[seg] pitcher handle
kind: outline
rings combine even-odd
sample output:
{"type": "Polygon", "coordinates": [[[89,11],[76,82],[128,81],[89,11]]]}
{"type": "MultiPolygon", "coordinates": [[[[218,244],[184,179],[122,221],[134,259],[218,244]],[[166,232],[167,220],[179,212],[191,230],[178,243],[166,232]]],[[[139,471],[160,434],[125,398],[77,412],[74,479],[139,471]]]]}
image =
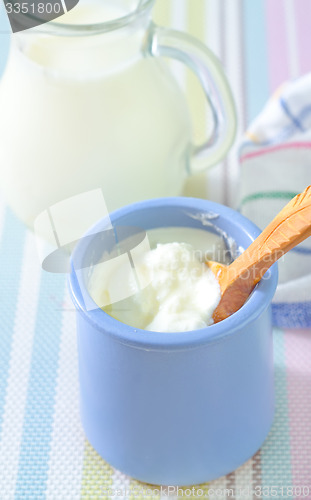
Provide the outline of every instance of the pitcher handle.
{"type": "Polygon", "coordinates": [[[162,56],[177,59],[190,68],[199,79],[212,112],[213,122],[213,130],[211,136],[201,145],[192,145],[192,158],[191,173],[196,173],[219,162],[229,150],[234,140],[236,131],[236,112],[233,97],[227,79],[217,58],[204,44],[190,35],[177,31],[156,26],[153,22],[149,32],[148,51],[152,56],[162,56]]]}

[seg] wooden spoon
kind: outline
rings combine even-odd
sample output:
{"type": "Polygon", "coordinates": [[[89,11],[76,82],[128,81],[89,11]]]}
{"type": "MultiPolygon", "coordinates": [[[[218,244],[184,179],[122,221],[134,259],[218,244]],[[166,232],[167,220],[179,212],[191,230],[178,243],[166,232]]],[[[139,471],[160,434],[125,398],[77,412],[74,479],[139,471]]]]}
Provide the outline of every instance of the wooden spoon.
{"type": "Polygon", "coordinates": [[[213,315],[214,322],[216,323],[226,318],[238,310],[246,301],[255,286],[261,279],[270,266],[286,253],[311,235],[311,185],[304,192],[294,197],[281,211],[256,239],[234,262],[228,266],[212,261],[205,262],[212,270],[219,282],[221,290],[221,299],[213,315]]]}

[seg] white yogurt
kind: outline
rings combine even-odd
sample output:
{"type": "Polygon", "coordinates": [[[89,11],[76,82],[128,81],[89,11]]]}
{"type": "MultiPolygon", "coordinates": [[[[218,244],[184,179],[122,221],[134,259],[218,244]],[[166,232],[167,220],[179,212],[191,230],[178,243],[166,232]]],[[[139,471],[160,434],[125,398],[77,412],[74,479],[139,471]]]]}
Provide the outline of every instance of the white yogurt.
{"type": "Polygon", "coordinates": [[[220,299],[220,287],[214,275],[206,265],[198,260],[194,248],[187,244],[174,242],[176,243],[159,244],[156,248],[145,254],[142,260],[142,272],[145,276],[146,280],[150,280],[150,285],[134,296],[134,300],[137,302],[146,330],[174,332],[198,329],[208,326],[213,323],[212,315],[220,299]]]}
{"type": "MultiPolygon", "coordinates": [[[[212,315],[220,299],[220,289],[217,279],[204,262],[206,255],[196,248],[188,243],[180,242],[172,242],[168,243],[158,243],[156,247],[144,253],[136,269],[141,279],[150,285],[140,289],[133,273],[128,272],[128,267],[119,267],[116,272],[106,276],[99,271],[92,274],[89,285],[89,289],[94,301],[100,306],[102,298],[107,296],[107,291],[111,286],[111,282],[118,280],[121,286],[131,291],[132,295],[118,304],[107,307],[104,310],[120,320],[132,326],[152,331],[163,332],[173,332],[188,331],[203,328],[213,323],[212,315]]],[[[215,242],[217,237],[213,236],[215,242]]]]}

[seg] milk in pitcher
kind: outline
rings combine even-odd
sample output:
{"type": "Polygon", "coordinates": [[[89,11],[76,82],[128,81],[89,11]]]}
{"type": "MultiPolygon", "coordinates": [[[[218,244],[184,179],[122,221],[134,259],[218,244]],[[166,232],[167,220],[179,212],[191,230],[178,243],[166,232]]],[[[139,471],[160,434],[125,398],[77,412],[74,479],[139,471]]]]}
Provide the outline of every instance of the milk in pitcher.
{"type": "Polygon", "coordinates": [[[142,18],[115,30],[101,32],[98,22],[111,22],[129,13],[124,7],[124,2],[105,0],[105,2],[82,2],[70,12],[58,19],[49,33],[44,32],[45,27],[13,35],[8,66],[0,85],[0,153],[1,187],[8,201],[20,218],[31,227],[38,214],[58,202],[91,189],[101,188],[109,211],[141,199],[181,194],[189,162],[191,138],[190,118],[184,97],[161,59],[143,55],[147,28],[150,20],[142,18]],[[82,25],[98,27],[91,36],[78,28],[82,25]]]}

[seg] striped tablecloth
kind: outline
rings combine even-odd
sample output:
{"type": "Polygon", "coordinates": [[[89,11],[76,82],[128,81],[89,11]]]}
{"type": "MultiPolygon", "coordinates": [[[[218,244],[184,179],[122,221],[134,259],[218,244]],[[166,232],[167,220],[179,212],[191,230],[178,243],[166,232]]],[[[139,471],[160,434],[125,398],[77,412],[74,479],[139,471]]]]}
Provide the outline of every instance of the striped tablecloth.
{"type": "MultiPolygon", "coordinates": [[[[113,469],[99,457],[85,439],[79,419],[77,358],[74,316],[66,289],[65,276],[46,274],[40,270],[36,255],[34,238],[1,201],[0,206],[0,314],[1,322],[0,351],[0,499],[52,499],[59,500],[117,498],[133,499],[164,497],[168,493],[134,481],[113,469]]],[[[239,135],[262,108],[268,97],[282,81],[311,70],[311,0],[159,0],[153,15],[158,23],[188,31],[206,42],[222,61],[232,86],[239,114],[239,135]]],[[[261,450],[249,461],[233,473],[208,484],[198,486],[193,496],[204,496],[211,499],[228,498],[311,498],[311,330],[276,330],[274,334],[275,352],[276,414],[273,427],[261,450]]],[[[207,191],[209,197],[234,206],[236,202],[237,156],[235,147],[226,161],[209,172],[207,191]]],[[[174,70],[188,94],[195,124],[196,138],[200,140],[206,127],[206,115],[202,105],[203,99],[196,81],[181,67],[174,66],[174,70]]],[[[179,496],[189,496],[189,491],[179,490],[179,496]]]]}

